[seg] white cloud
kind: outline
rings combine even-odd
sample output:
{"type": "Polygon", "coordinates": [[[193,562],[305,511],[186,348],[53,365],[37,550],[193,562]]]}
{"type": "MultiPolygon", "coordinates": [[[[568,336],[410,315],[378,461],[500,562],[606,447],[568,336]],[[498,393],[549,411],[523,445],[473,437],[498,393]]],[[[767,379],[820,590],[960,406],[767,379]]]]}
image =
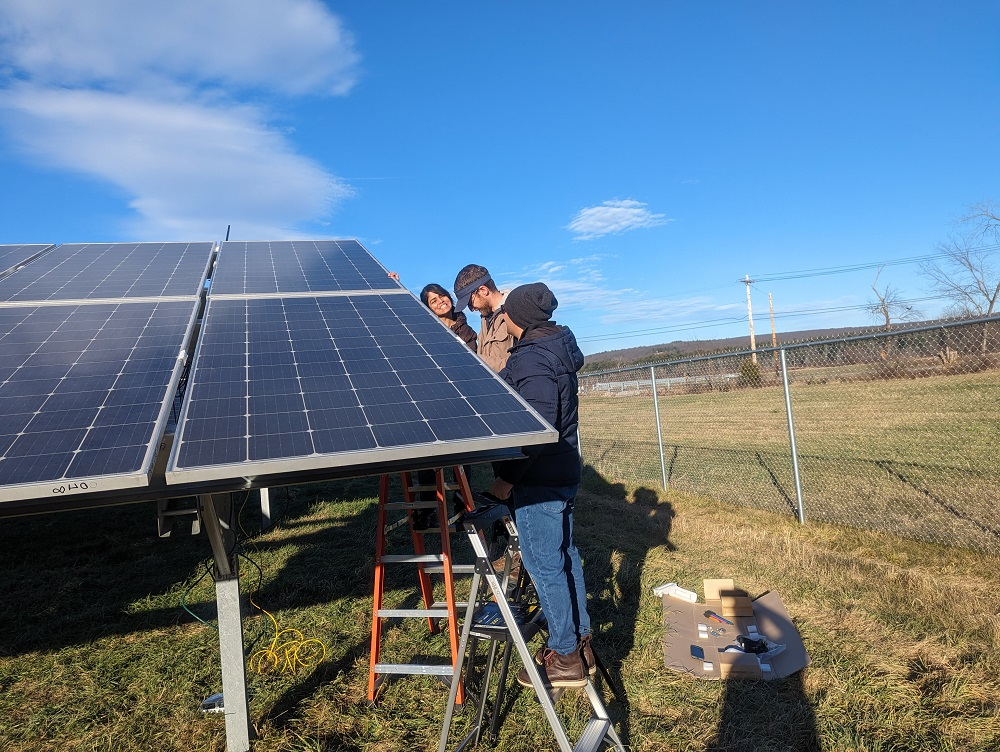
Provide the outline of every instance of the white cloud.
{"type": "Polygon", "coordinates": [[[5,62],[37,84],[59,86],[102,86],[123,89],[147,88],[159,79],[201,85],[266,87],[277,92],[294,95],[309,92],[343,94],[354,84],[357,59],[351,36],[319,0],[172,0],[152,3],[133,0],[4,0],[0,16],[0,54],[5,62]]]}
{"type": "Polygon", "coordinates": [[[646,204],[632,199],[604,201],[601,205],[582,209],[576,214],[567,227],[571,232],[575,233],[578,240],[588,240],[610,234],[618,234],[632,230],[658,226],[670,221],[662,214],[656,214],[649,211],[646,204]]]}
{"type": "Polygon", "coordinates": [[[573,259],[565,263],[546,261],[524,270],[516,279],[504,278],[501,286],[507,289],[526,283],[541,281],[547,284],[559,300],[558,313],[569,318],[591,318],[602,326],[633,330],[638,324],[647,325],[674,323],[707,314],[741,309],[739,304],[719,303],[706,296],[666,297],[651,295],[648,291],[627,287],[614,287],[608,283],[600,265],[604,263],[621,263],[615,255],[596,254],[588,257],[573,259]]]}
{"type": "Polygon", "coordinates": [[[6,67],[8,84],[0,89],[0,118],[11,136],[34,161],[96,177],[124,191],[135,218],[126,223],[130,239],[215,239],[232,223],[235,238],[297,237],[296,227],[324,222],[337,201],[352,193],[350,188],[317,163],[298,154],[286,134],[269,124],[264,95],[344,94],[354,85],[358,57],[339,20],[317,0],[172,0],[166,3],[143,3],[132,0],[5,0],[0,7],[0,68],[6,67]],[[236,96],[253,97],[254,105],[243,104],[236,96]]]}

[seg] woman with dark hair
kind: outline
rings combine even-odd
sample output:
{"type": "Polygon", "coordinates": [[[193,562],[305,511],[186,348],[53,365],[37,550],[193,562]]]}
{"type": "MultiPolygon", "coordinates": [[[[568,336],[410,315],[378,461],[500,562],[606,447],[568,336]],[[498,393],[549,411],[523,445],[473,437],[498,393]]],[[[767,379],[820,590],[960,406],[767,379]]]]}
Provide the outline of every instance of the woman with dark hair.
{"type": "Polygon", "coordinates": [[[450,329],[465,342],[474,353],[477,349],[477,332],[469,326],[464,312],[454,310],[454,302],[449,292],[440,285],[432,283],[425,286],[420,293],[420,301],[436,315],[441,323],[450,329]]]}

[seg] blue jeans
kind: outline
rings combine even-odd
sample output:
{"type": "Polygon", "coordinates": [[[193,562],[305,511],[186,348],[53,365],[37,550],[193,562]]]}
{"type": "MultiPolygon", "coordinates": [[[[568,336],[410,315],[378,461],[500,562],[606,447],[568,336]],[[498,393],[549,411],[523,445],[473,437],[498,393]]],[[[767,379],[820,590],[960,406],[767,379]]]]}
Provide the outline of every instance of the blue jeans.
{"type": "Polygon", "coordinates": [[[591,632],[591,627],[586,605],[586,592],[580,555],[572,540],[573,508],[578,486],[552,487],[518,485],[513,488],[514,516],[518,532],[522,561],[532,579],[548,624],[548,647],[558,653],[566,656],[576,650],[579,637],[591,632]]]}

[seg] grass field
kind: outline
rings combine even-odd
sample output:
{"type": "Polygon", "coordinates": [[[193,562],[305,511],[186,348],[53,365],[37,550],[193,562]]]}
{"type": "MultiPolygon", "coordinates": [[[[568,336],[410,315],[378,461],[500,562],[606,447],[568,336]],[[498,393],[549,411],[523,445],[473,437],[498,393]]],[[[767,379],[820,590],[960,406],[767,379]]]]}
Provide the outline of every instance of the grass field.
{"type": "MultiPolygon", "coordinates": [[[[832,380],[809,377],[793,382],[791,392],[806,519],[858,525],[902,535],[1000,552],[1000,397],[1000,373],[989,371],[983,373],[885,381],[832,380]]],[[[734,503],[793,514],[795,490],[783,391],[777,385],[761,388],[697,394],[661,393],[659,402],[668,486],[734,503]]],[[[659,487],[662,482],[652,396],[586,396],[581,399],[581,436],[585,459],[607,475],[659,487]]]]}
{"type": "MultiPolygon", "coordinates": [[[[589,470],[577,509],[577,538],[583,554],[599,651],[625,685],[628,703],[611,702],[612,711],[634,752],[673,750],[981,751],[1000,750],[1000,573],[994,556],[822,524],[799,527],[788,515],[722,505],[688,494],[613,484],[589,470]],[[699,591],[702,578],[730,576],[754,595],[778,591],[802,635],[813,664],[791,679],[771,682],[709,682],[666,671],[662,661],[663,615],[650,587],[670,580],[699,591]]],[[[3,565],[0,658],[0,751],[225,750],[223,718],[198,712],[200,700],[221,689],[217,633],[180,607],[182,597],[196,615],[212,624],[214,591],[203,565],[209,550],[205,537],[156,538],[153,507],[145,505],[0,521],[0,561],[3,565]]],[[[250,674],[251,713],[260,752],[400,751],[435,749],[446,703],[446,689],[430,680],[407,678],[389,683],[375,709],[365,702],[374,541],[375,481],[361,480],[272,492],[279,523],[265,534],[255,535],[253,499],[240,516],[251,536],[244,545],[243,588],[281,624],[325,643],[325,659],[295,674],[250,674]]],[[[553,749],[553,741],[530,691],[515,694],[497,749],[504,752],[553,749]]],[[[415,623],[391,630],[387,642],[399,655],[444,654],[443,641],[415,623]]],[[[246,619],[249,651],[268,646],[274,633],[266,616],[246,619]]],[[[558,705],[574,732],[582,727],[584,707],[572,691],[558,705]]],[[[398,574],[390,583],[391,598],[412,599],[412,581],[398,574]]],[[[464,713],[457,718],[458,732],[470,722],[464,713]]]]}

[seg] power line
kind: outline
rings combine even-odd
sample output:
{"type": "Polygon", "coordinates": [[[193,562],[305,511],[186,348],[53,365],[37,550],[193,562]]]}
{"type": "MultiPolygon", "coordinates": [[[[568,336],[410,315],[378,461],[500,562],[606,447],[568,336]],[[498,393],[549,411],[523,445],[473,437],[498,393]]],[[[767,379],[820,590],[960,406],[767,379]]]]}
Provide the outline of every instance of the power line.
{"type": "MultiPolygon", "coordinates": [[[[581,342],[611,341],[648,335],[684,331],[728,324],[745,323],[744,316],[716,319],[669,326],[637,330],[631,330],[604,335],[582,336],[577,339],[581,342]]],[[[870,308],[870,303],[841,306],[833,306],[816,309],[806,309],[776,313],[774,318],[793,318],[851,311],[865,310],[870,308]]],[[[946,300],[946,296],[927,296],[900,301],[900,304],[906,305],[924,302],[946,300]]]]}
{"type": "MultiPolygon", "coordinates": [[[[764,282],[779,281],[817,276],[822,276],[874,269],[886,266],[904,265],[916,263],[925,263],[950,258],[952,254],[945,252],[851,265],[772,273],[763,275],[754,275],[754,282],[764,282]]],[[[1000,244],[967,248],[968,252],[990,252],[1000,249],[1000,244]]]]}

